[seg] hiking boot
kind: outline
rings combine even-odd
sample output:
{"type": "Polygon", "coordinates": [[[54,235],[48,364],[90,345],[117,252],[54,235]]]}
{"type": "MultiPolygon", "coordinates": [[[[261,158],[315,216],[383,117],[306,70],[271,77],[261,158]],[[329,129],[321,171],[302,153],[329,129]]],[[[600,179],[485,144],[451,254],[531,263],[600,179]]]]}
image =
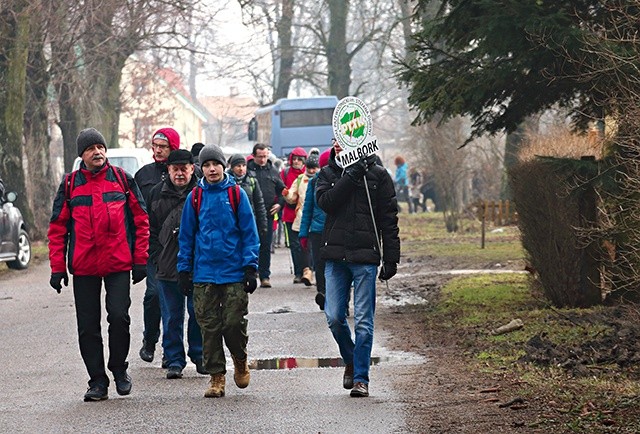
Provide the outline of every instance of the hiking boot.
{"type": "Polygon", "coordinates": [[[237,387],[241,388],[245,388],[249,385],[250,379],[250,374],[247,359],[241,360],[232,355],[234,366],[234,380],[237,387]]]}
{"type": "Polygon", "coordinates": [[[343,378],[343,388],[348,389],[352,389],[354,386],[354,367],[352,363],[350,364],[345,365],[345,368],[343,378]]]}
{"type": "Polygon", "coordinates": [[[208,375],[208,373],[205,368],[203,364],[203,360],[201,359],[193,361],[194,365],[195,363],[197,373],[201,374],[202,375],[208,375]]]}
{"type": "Polygon", "coordinates": [[[299,284],[302,283],[302,278],[299,276],[295,276],[293,280],[294,285],[295,284],[299,284]]]}
{"type": "Polygon", "coordinates": [[[163,369],[167,369],[169,365],[169,362],[167,358],[163,355],[162,361],[161,364],[161,368],[163,369]]]}
{"type": "Polygon", "coordinates": [[[315,297],[315,301],[318,305],[320,309],[320,310],[324,310],[325,302],[325,295],[322,293],[318,292],[315,297]]]}
{"type": "Polygon", "coordinates": [[[87,392],[84,395],[84,401],[86,402],[99,401],[108,399],[108,387],[101,385],[96,385],[88,388],[87,392]]]}
{"type": "Polygon", "coordinates": [[[126,371],[119,373],[114,373],[114,381],[116,385],[116,390],[119,395],[126,395],[130,394],[132,387],[132,380],[126,371]]]}
{"type": "Polygon", "coordinates": [[[153,361],[154,357],[155,348],[155,344],[148,344],[144,339],[142,347],[139,352],[140,358],[144,361],[149,363],[153,361]]]}
{"type": "Polygon", "coordinates": [[[264,288],[271,288],[272,286],[269,278],[264,278],[260,280],[260,286],[264,288]]]}
{"type": "Polygon", "coordinates": [[[308,267],[307,267],[303,269],[303,274],[301,278],[302,283],[303,283],[307,286],[312,286],[313,282],[313,274],[312,270],[308,267]]]}
{"type": "Polygon", "coordinates": [[[352,397],[368,397],[369,395],[368,389],[368,385],[364,383],[360,382],[356,382],[350,393],[351,398],[352,397]]]}
{"type": "Polygon", "coordinates": [[[177,379],[182,378],[183,374],[182,375],[182,370],[180,367],[174,366],[170,366],[168,369],[166,376],[167,379],[177,379]]]}
{"type": "Polygon", "coordinates": [[[224,396],[225,392],[224,387],[225,389],[225,374],[221,373],[211,375],[210,384],[208,388],[205,392],[204,397],[220,397],[224,396]]]}

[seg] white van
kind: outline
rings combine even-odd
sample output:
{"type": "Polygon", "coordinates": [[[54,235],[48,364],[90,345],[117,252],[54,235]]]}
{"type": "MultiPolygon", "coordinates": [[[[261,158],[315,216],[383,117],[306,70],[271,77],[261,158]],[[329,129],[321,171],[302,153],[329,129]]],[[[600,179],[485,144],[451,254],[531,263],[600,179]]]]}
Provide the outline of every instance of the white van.
{"type": "MultiPolygon", "coordinates": [[[[148,149],[138,148],[112,148],[107,150],[107,157],[110,164],[121,167],[130,174],[133,175],[143,166],[154,161],[152,151],[148,149]]],[[[72,170],[77,170],[80,166],[81,158],[77,157],[74,162],[72,170]]]]}

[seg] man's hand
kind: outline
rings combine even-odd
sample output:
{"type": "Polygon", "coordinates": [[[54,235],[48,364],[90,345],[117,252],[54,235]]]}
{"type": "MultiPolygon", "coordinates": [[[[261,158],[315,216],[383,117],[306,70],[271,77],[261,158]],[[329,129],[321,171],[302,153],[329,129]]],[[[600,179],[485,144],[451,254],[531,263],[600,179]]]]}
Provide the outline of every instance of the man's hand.
{"type": "Polygon", "coordinates": [[[66,271],[64,272],[52,273],[50,279],[50,286],[56,290],[59,295],[61,293],[62,285],[62,281],[64,281],[64,287],[68,286],[68,275],[66,271]]]}
{"type": "Polygon", "coordinates": [[[275,203],[269,210],[270,214],[270,215],[274,215],[279,212],[280,208],[281,208],[280,204],[275,203]]]}
{"type": "Polygon", "coordinates": [[[252,267],[246,267],[244,274],[244,291],[249,294],[252,294],[256,290],[257,286],[257,274],[256,270],[252,267]]]}
{"type": "Polygon", "coordinates": [[[345,173],[355,182],[359,182],[364,177],[366,173],[373,164],[375,164],[375,154],[372,154],[366,157],[362,157],[355,163],[345,169],[345,173]]]}
{"type": "Polygon", "coordinates": [[[380,271],[379,278],[380,280],[385,281],[391,279],[397,272],[397,265],[396,263],[384,261],[382,267],[380,271]]]}
{"type": "Polygon", "coordinates": [[[147,270],[146,265],[136,264],[134,266],[133,264],[132,275],[132,280],[133,284],[137,284],[143,280],[147,277],[147,270]]]}
{"type": "Polygon", "coordinates": [[[193,288],[193,283],[191,273],[186,271],[178,272],[178,283],[181,290],[184,295],[187,296],[192,292],[193,288]]]}
{"type": "Polygon", "coordinates": [[[300,237],[299,239],[301,247],[306,251],[308,250],[308,238],[306,237],[300,237]]]}

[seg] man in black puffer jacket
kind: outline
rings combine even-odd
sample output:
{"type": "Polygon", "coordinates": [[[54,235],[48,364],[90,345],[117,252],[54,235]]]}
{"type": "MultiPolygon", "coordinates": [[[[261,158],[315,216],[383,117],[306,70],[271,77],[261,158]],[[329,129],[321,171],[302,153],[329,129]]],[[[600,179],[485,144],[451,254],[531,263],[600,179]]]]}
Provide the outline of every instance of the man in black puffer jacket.
{"type": "Polygon", "coordinates": [[[247,170],[253,172],[259,184],[263,197],[264,205],[267,212],[267,230],[265,235],[260,237],[259,265],[258,269],[261,287],[271,287],[270,278],[271,250],[271,245],[273,234],[273,221],[274,217],[279,211],[284,203],[282,195],[282,191],[285,187],[284,183],[268,158],[269,154],[269,149],[266,145],[258,143],[254,146],[252,154],[253,159],[247,163],[247,170]]]}
{"type": "MultiPolygon", "coordinates": [[[[168,371],[166,375],[168,379],[182,378],[182,371],[186,365],[184,342],[185,297],[178,285],[177,256],[179,250],[178,239],[182,212],[187,196],[197,184],[197,178],[194,173],[194,160],[191,152],[184,150],[172,150],[167,160],[168,176],[166,180],[153,187],[149,193],[149,201],[148,205],[150,226],[149,259],[155,268],[162,321],[162,345],[168,371]]],[[[196,366],[197,371],[202,374],[207,374],[202,365],[203,349],[201,330],[196,321],[192,293],[186,297],[186,304],[189,315],[187,332],[188,356],[196,366]]]]}
{"type": "Polygon", "coordinates": [[[316,182],[316,197],[318,206],[327,213],[322,239],[321,257],[326,260],[325,270],[326,288],[325,315],[346,367],[343,379],[343,388],[351,389],[350,397],[368,397],[369,369],[373,340],[377,266],[383,261],[379,278],[386,281],[395,275],[400,257],[400,245],[397,214],[398,209],[393,182],[387,171],[375,163],[375,155],[370,155],[345,168],[340,164],[339,155],[342,149],[335,140],[328,165],[322,169],[316,182]],[[347,321],[347,310],[352,282],[354,290],[355,343],[347,321]]]}

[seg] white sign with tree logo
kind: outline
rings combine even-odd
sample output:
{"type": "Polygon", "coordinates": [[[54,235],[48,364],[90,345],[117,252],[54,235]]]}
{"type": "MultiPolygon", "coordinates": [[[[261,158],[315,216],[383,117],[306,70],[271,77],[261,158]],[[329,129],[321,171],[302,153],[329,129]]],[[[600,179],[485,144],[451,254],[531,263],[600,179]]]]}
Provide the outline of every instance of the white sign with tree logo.
{"type": "Polygon", "coordinates": [[[335,138],[343,150],[340,154],[339,159],[343,167],[347,167],[356,162],[361,158],[365,157],[378,151],[379,147],[377,143],[377,139],[373,134],[372,122],[369,110],[365,103],[357,97],[348,96],[339,101],[333,113],[332,126],[335,138]]]}

